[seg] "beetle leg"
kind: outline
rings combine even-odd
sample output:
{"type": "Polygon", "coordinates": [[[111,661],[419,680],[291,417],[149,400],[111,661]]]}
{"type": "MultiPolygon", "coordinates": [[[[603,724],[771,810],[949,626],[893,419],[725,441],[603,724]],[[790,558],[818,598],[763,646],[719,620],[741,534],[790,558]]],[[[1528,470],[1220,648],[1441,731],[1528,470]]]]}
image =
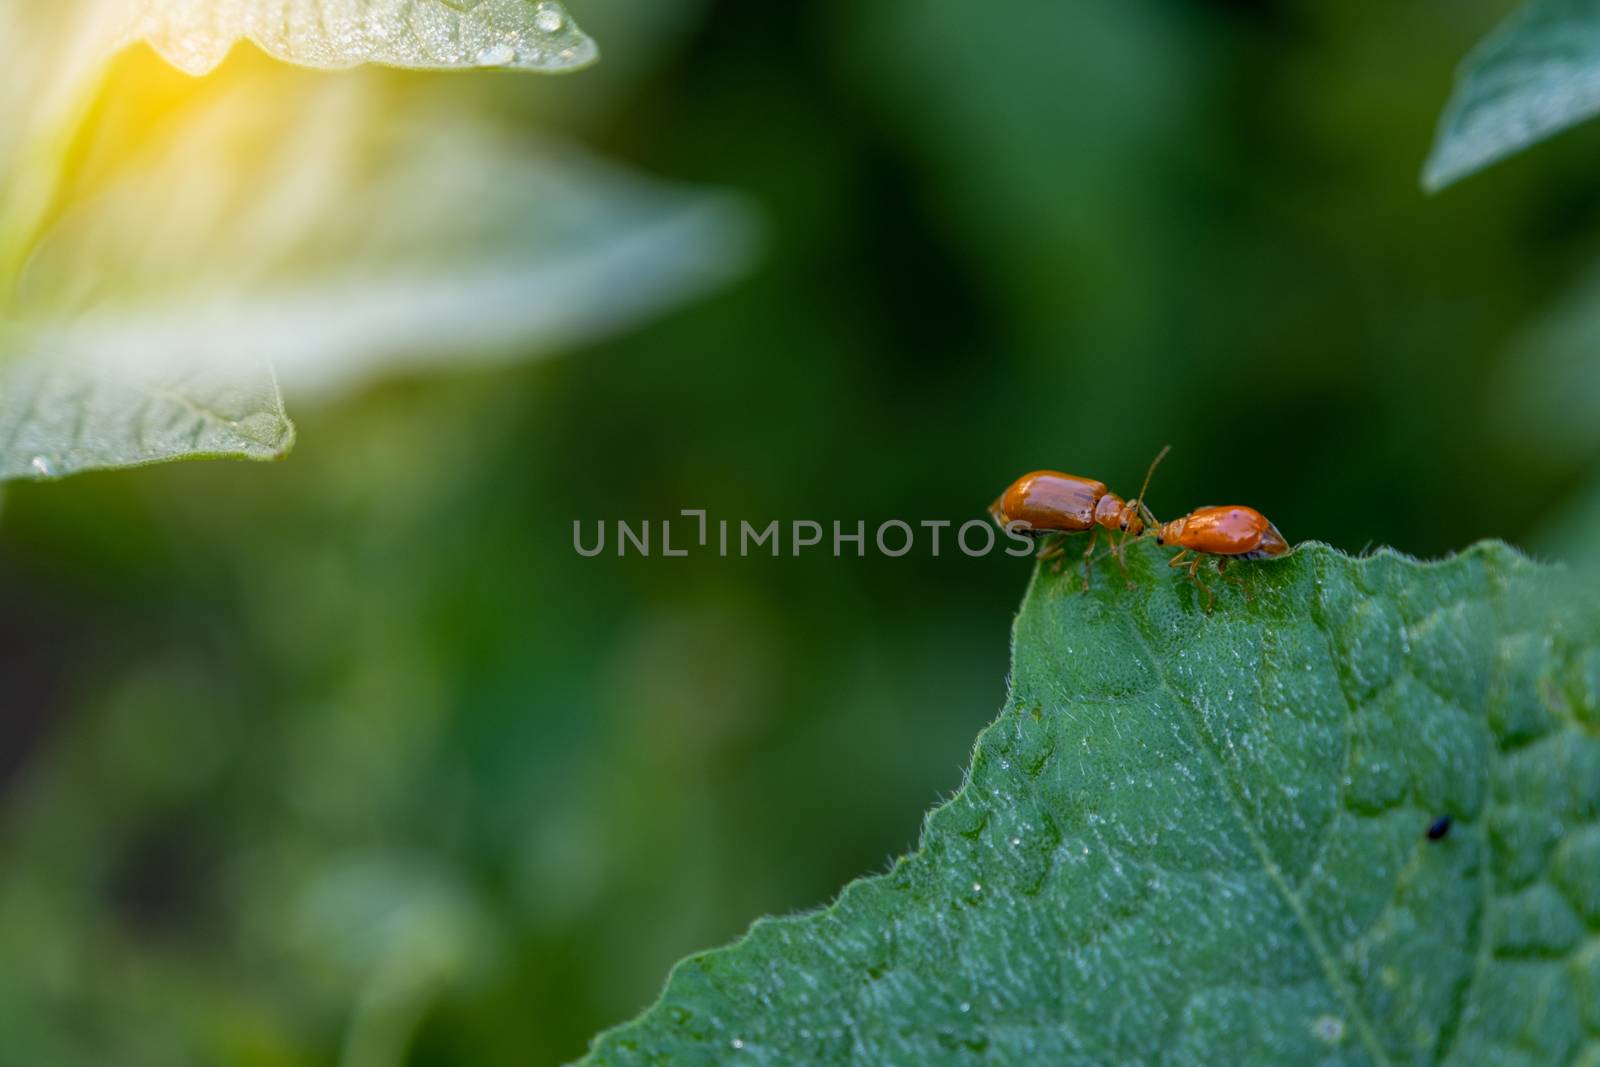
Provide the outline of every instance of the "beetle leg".
{"type": "Polygon", "coordinates": [[[1188,562],[1184,557],[1189,553],[1189,549],[1180,549],[1180,551],[1169,560],[1168,567],[1177,567],[1183,565],[1188,562]]]}
{"type": "Polygon", "coordinates": [[[1041,546],[1036,554],[1036,559],[1041,562],[1054,559],[1064,554],[1063,539],[1058,536],[1047,535],[1040,538],[1041,546]]]}
{"type": "Polygon", "coordinates": [[[1083,582],[1083,590],[1086,594],[1090,587],[1092,564],[1091,556],[1094,549],[1100,528],[1094,527],[1091,531],[1088,545],[1083,554],[1084,577],[1083,582]]]}
{"type": "Polygon", "coordinates": [[[1060,574],[1066,561],[1066,555],[1067,535],[1059,533],[1049,535],[1049,544],[1039,552],[1037,559],[1051,561],[1050,574],[1060,574]]]}
{"type": "Polygon", "coordinates": [[[1227,571],[1229,560],[1225,557],[1218,558],[1217,570],[1219,575],[1238,587],[1247,602],[1253,602],[1253,597],[1246,583],[1236,570],[1231,573],[1227,571]]]}
{"type": "Polygon", "coordinates": [[[1133,589],[1135,585],[1130,576],[1125,561],[1125,545],[1129,535],[1124,531],[1122,535],[1111,548],[1108,554],[1114,558],[1123,576],[1126,588],[1133,589]]]}
{"type": "Polygon", "coordinates": [[[1205,612],[1210,613],[1215,599],[1214,594],[1209,587],[1198,578],[1198,569],[1205,561],[1205,557],[1197,554],[1189,567],[1189,578],[1206,595],[1205,612]]]}
{"type": "Polygon", "coordinates": [[[1134,584],[1129,573],[1125,560],[1124,550],[1119,545],[1114,557],[1121,572],[1128,588],[1133,588],[1134,584]]]}

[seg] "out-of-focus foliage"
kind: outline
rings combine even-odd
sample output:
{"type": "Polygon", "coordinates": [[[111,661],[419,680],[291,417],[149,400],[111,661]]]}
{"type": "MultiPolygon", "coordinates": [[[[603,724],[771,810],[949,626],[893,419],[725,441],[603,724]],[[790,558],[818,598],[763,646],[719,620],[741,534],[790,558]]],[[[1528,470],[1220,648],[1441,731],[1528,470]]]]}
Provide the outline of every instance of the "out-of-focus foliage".
{"type": "Polygon", "coordinates": [[[1507,359],[1500,383],[1501,404],[1496,414],[1495,431],[1516,442],[1531,455],[1553,455],[1578,459],[1600,453],[1600,348],[1600,272],[1589,271],[1564,292],[1554,295],[1549,308],[1507,347],[1507,359]]]}
{"type": "Polygon", "coordinates": [[[1428,188],[1437,190],[1494,162],[1600,113],[1600,4],[1593,0],[1530,0],[1467,57],[1458,75],[1458,84],[1442,118],[1433,150],[1424,168],[1423,181],[1428,188]]]}
{"type": "Polygon", "coordinates": [[[1436,565],[1384,553],[1360,560],[1312,543],[1280,561],[1246,564],[1215,610],[1148,540],[1130,554],[1137,593],[1113,578],[1080,593],[1077,574],[1038,572],[1015,625],[1011,692],[999,720],[980,735],[963,790],[929,816],[919,848],[885,874],[853,883],[825,912],[760,923],[737,945],[685,959],[650,1012],[598,1040],[586,1065],[713,1064],[730,1060],[775,1065],[1179,1062],[1245,1064],[1570,1063],[1592,1053],[1600,959],[1586,933],[1600,915],[1600,599],[1500,544],[1487,544],[1436,565]],[[1426,831],[1443,813],[1454,816],[1445,838],[1426,831]]]}
{"type": "Polygon", "coordinates": [[[1495,382],[1499,399],[1489,426],[1498,439],[1533,463],[1561,459],[1576,468],[1589,467],[1573,486],[1555,494],[1555,514],[1539,528],[1530,545],[1589,572],[1600,568],[1600,473],[1592,466],[1600,451],[1600,302],[1600,277],[1593,268],[1579,274],[1506,348],[1506,355],[1495,382]]]}
{"type": "MultiPolygon", "coordinates": [[[[1004,558],[578,559],[571,520],[671,518],[686,506],[731,519],[966,519],[1023,469],[1060,466],[1132,488],[1161,443],[1174,443],[1150,498],[1162,517],[1211,500],[1257,504],[1292,538],[1438,554],[1488,536],[1531,544],[1600,472],[1589,450],[1531,448],[1501,429],[1516,342],[1591,269],[1600,218],[1596,128],[1583,127],[1433,199],[1415,181],[1453,66],[1506,6],[1266,3],[766,5],[584,0],[572,13],[605,46],[606,60],[572,79],[381,74],[394,116],[427,98],[542,142],[570,140],[672,182],[743,190],[768,218],[764,256],[748,279],[643,328],[568,347],[575,356],[406,378],[301,407],[295,460],[265,467],[197,463],[9,489],[0,529],[1,765],[0,1064],[336,1064],[355,1046],[416,1066],[560,1063],[655,999],[674,960],[740,935],[754,917],[819,905],[913,844],[922,811],[957,788],[972,742],[1004,694],[1006,639],[1028,565],[1004,558]],[[338,901],[374,901],[362,923],[338,901]]],[[[241,49],[213,77],[242,79],[271,66],[241,49]]]]}
{"type": "Polygon", "coordinates": [[[728,204],[667,190],[424,99],[400,102],[392,83],[376,76],[336,79],[252,69],[181,91],[151,63],[122,62],[105,93],[102,121],[78,132],[105,65],[124,39],[148,37],[164,56],[195,74],[210,70],[241,36],[282,58],[325,68],[375,62],[406,66],[559,69],[587,62],[594,48],[559,4],[498,0],[457,8],[438,0],[417,4],[114,3],[85,0],[47,13],[6,3],[0,18],[29,49],[24,74],[0,83],[16,101],[0,134],[8,180],[0,197],[0,284],[8,288],[0,363],[0,477],[58,477],[83,470],[206,456],[275,458],[294,441],[273,374],[311,389],[360,380],[399,361],[413,365],[469,353],[519,351],[614,329],[723,278],[740,262],[743,220],[728,204]],[[89,154],[92,181],[61,190],[73,150],[89,154]]]}
{"type": "MultiPolygon", "coordinates": [[[[301,74],[246,64],[219,86],[203,85],[139,140],[134,155],[96,164],[81,201],[41,240],[19,282],[0,397],[0,477],[55,476],[189,455],[232,452],[269,459],[286,451],[290,434],[276,383],[293,395],[326,394],[400,369],[513,357],[616,330],[724,279],[744,261],[750,223],[738,202],[644,180],[554,140],[538,141],[418,100],[395,118],[396,95],[380,77],[301,74]]],[[[139,112],[124,100],[105,120],[113,129],[139,112]]]]}
{"type": "MultiPolygon", "coordinates": [[[[269,457],[282,450],[283,419],[269,367],[290,393],[326,392],[403,368],[528,352],[621,327],[724,278],[744,260],[745,212],[729,200],[650,183],[553,141],[540,142],[419,99],[395,116],[396,96],[381,77],[302,74],[255,64],[173,106],[127,157],[96,161],[84,197],[43,238],[20,281],[8,374],[14,386],[0,394],[0,475],[61,474],[195,452],[197,427],[234,429],[269,457]],[[254,433],[251,420],[224,419],[186,384],[207,375],[220,382],[262,380],[251,395],[272,419],[254,433]],[[103,394],[115,385],[174,401],[171,410],[103,394]],[[48,391],[16,388],[28,374],[46,379],[48,391]]],[[[135,120],[140,110],[121,100],[102,121],[114,131],[135,120]]]]}

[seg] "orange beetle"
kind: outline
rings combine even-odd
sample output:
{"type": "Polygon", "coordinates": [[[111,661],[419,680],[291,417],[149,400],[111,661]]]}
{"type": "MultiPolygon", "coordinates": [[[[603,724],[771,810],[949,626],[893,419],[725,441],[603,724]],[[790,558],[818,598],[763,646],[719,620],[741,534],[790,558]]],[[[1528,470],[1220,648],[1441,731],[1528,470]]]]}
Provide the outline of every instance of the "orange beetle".
{"type": "Polygon", "coordinates": [[[1204,507],[1155,528],[1154,534],[1158,545],[1177,544],[1181,549],[1169,562],[1169,566],[1179,566],[1188,561],[1190,579],[1207,594],[1207,610],[1214,599],[1209,588],[1198,579],[1197,571],[1207,556],[1218,556],[1218,574],[1224,574],[1229,559],[1261,559],[1287,554],[1291,548],[1273,523],[1258,511],[1248,506],[1233,505],[1204,507]],[[1189,553],[1197,554],[1191,562],[1184,559],[1189,553]]]}
{"type": "MultiPolygon", "coordinates": [[[[1142,534],[1147,522],[1158,522],[1142,502],[1155,468],[1170,449],[1168,445],[1153,460],[1139,495],[1130,502],[1113,493],[1100,481],[1049,470],[1033,471],[1017,479],[989,508],[991,516],[1002,528],[1039,537],[1049,534],[1093,531],[1083,555],[1085,570],[1084,589],[1089,587],[1092,554],[1100,529],[1124,532],[1124,538],[1142,534]]],[[[1042,560],[1058,557],[1065,551],[1059,542],[1040,550],[1037,557],[1042,560]]],[[[1120,541],[1113,553],[1125,572],[1120,541]]]]}

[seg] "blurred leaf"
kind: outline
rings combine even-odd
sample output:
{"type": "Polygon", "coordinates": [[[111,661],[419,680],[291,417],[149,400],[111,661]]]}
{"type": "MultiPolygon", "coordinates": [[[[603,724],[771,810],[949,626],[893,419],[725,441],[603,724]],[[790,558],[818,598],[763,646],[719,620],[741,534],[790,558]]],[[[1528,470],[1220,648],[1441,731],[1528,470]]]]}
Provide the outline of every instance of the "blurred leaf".
{"type": "MultiPolygon", "coordinates": [[[[327,346],[348,346],[354,359],[366,356],[359,323],[354,337],[336,332],[352,322],[325,315],[328,305],[354,295],[340,291],[290,309],[270,301],[253,316],[236,305],[209,322],[170,306],[136,321],[91,303],[77,306],[93,323],[41,321],[27,298],[9,299],[59,191],[62,167],[113,51],[142,37],[172,64],[194,75],[211,71],[242,38],[280,59],[328,69],[371,63],[418,68],[500,67],[544,71],[574,69],[595,60],[596,47],[554,0],[338,0],[83,0],[59,7],[0,0],[0,28],[14,53],[0,77],[0,100],[8,101],[0,127],[0,301],[9,345],[0,351],[0,477],[57,476],[98,467],[120,467],[186,457],[272,458],[285,452],[294,439],[273,379],[271,341],[250,352],[226,336],[270,337],[304,354],[303,332],[328,327],[327,346]]],[[[453,292],[419,291],[412,280],[367,285],[356,298],[371,337],[373,320],[396,309],[410,312],[411,341],[452,342],[450,323],[490,302],[521,298],[528,277],[502,276],[486,247],[471,267],[459,265],[453,292]]],[[[100,242],[113,229],[178,211],[170,192],[193,192],[196,182],[248,203],[260,193],[246,169],[197,175],[192,158],[169,158],[154,177],[172,184],[153,190],[130,180],[122,195],[148,195],[146,202],[121,202],[127,219],[96,219],[91,207],[80,221],[86,245],[67,247],[59,275],[77,294],[109,265],[100,242]]],[[[141,228],[121,251],[160,260],[202,286],[224,272],[250,269],[249,260],[219,261],[171,237],[196,237],[196,232],[141,228]]],[[[468,180],[517,179],[500,148],[481,149],[489,158],[423,137],[405,146],[435,171],[460,167],[468,180]]],[[[313,203],[305,186],[266,192],[288,233],[255,235],[268,244],[302,237],[346,208],[337,200],[313,203]]],[[[445,201],[419,213],[438,230],[445,230],[459,207],[445,201]]],[[[418,213],[409,200],[389,203],[393,216],[362,219],[380,229],[418,213]]],[[[322,192],[366,203],[365,189],[328,181],[322,192]]],[[[340,166],[337,144],[331,160],[307,159],[298,177],[326,175],[320,165],[340,166]]],[[[305,128],[326,130],[313,111],[289,109],[305,128]]],[[[352,141],[372,131],[365,127],[340,131],[352,141]]],[[[243,257],[269,249],[246,247],[224,250],[243,257]]],[[[509,342],[503,317],[495,337],[509,342]]],[[[230,130],[211,128],[210,134],[226,140],[230,130]]],[[[205,154],[207,145],[175,145],[205,154]]],[[[483,209],[519,207],[502,200],[483,209]]],[[[429,192],[391,187],[389,194],[429,192]]],[[[203,202],[190,218],[208,215],[203,202]]]]}
{"type": "Polygon", "coordinates": [[[1422,178],[1425,188],[1433,192],[1595,115],[1600,109],[1600,0],[1531,0],[1502,24],[1466,57],[1457,76],[1456,86],[1444,112],[1422,178]]]}
{"type": "Polygon", "coordinates": [[[595,43],[580,30],[561,5],[550,0],[156,0],[133,0],[132,38],[145,38],[164,58],[191,74],[204,74],[218,65],[237,40],[249,40],[280,60],[322,68],[342,68],[369,63],[411,68],[505,67],[546,72],[576,69],[597,59],[595,43]]]}
{"type": "Polygon", "coordinates": [[[197,76],[215,69],[239,39],[248,39],[279,60],[335,70],[367,63],[426,69],[497,67],[549,72],[575,69],[595,61],[598,50],[559,3],[549,0],[239,0],[78,0],[48,5],[19,0],[0,0],[0,39],[12,44],[0,79],[0,267],[0,284],[8,285],[55,194],[63,160],[115,51],[142,38],[175,66],[197,76]]]}
{"type": "MultiPolygon", "coordinates": [[[[288,392],[329,392],[385,373],[488,355],[514,357],[608,333],[726,278],[746,258],[746,214],[727,198],[662,186],[592,160],[574,148],[509,135],[451,112],[418,110],[398,120],[377,81],[293,74],[277,69],[207,100],[119,168],[117,180],[64,217],[40,244],[21,278],[14,317],[73,361],[53,368],[55,408],[0,459],[0,473],[57,472],[185,455],[194,424],[144,410],[137,382],[161,382],[164,393],[184,393],[170,382],[213,381],[235,367],[251,375],[234,389],[282,417],[271,388],[257,388],[266,367],[275,367],[288,392]],[[117,376],[132,389],[85,389],[81,366],[117,376]],[[139,428],[138,448],[112,445],[104,421],[139,428]],[[174,434],[149,434],[152,417],[174,434]],[[83,399],[75,415],[62,406],[83,399]]],[[[289,445],[287,422],[270,432],[255,421],[245,443],[207,451],[274,456],[289,445]]],[[[23,360],[2,371],[34,381],[40,373],[23,360]]],[[[13,385],[11,408],[28,411],[28,396],[13,385]]],[[[210,411],[207,395],[183,395],[185,405],[210,411]]]]}
{"type": "Polygon", "coordinates": [[[771,1063],[1553,1063],[1574,1061],[1589,1036],[1600,961],[1585,927],[1600,921],[1600,610],[1595,599],[1563,594],[1564,572],[1541,569],[1499,543],[1433,565],[1385,552],[1358,560],[1317,544],[1243,573],[1251,600],[1223,584],[1214,614],[1150,543],[1132,553],[1139,594],[1109,579],[1084,596],[1074,575],[1037,575],[1014,629],[1014,684],[1003,716],[980,736],[964,789],[928,817],[920,849],[812,916],[759,921],[741,943],[681,962],[654,1009],[598,1039],[586,1063],[771,1063]],[[1448,837],[1431,842],[1424,831],[1443,813],[1456,819],[1448,837]]]}
{"type": "Polygon", "coordinates": [[[0,318],[15,277],[46,215],[57,198],[63,164],[96,95],[110,58],[123,42],[126,11],[114,0],[80,0],[76,3],[43,4],[17,0],[0,0],[0,40],[8,44],[6,61],[0,64],[0,318]]]}

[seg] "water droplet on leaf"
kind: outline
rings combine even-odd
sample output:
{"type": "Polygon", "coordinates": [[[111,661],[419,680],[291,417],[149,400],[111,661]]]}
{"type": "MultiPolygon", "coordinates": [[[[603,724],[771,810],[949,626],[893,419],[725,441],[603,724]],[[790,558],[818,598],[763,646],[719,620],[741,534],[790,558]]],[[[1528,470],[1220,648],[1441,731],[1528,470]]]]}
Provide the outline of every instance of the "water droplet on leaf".
{"type": "Polygon", "coordinates": [[[502,66],[513,62],[516,58],[515,48],[504,42],[482,48],[473,59],[478,66],[502,66]]]}
{"type": "Polygon", "coordinates": [[[543,34],[553,34],[558,32],[565,26],[565,17],[560,7],[553,3],[542,3],[537,6],[533,22],[534,28],[543,34]]]}

